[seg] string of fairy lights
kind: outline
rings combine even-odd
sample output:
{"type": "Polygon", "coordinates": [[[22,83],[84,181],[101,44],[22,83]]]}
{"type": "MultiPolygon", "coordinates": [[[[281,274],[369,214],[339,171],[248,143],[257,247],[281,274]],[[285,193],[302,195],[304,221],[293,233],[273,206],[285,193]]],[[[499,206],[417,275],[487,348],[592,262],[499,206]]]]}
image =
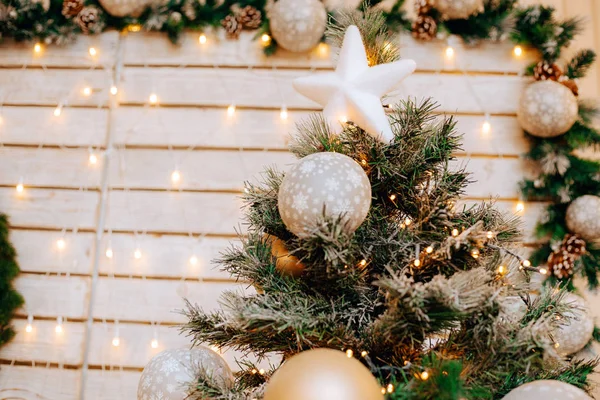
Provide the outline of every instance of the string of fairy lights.
{"type": "MultiPolygon", "coordinates": [[[[118,150],[125,151],[125,144],[121,148],[112,144],[110,148],[88,147],[88,168],[95,168],[103,158],[112,157],[118,150]]],[[[104,228],[105,240],[105,248],[97,250],[108,260],[113,260],[117,255],[118,250],[113,247],[113,236],[111,228],[104,228]]],[[[205,238],[206,233],[196,235],[190,230],[188,235],[194,244],[187,261],[190,266],[194,267],[203,262],[197,253],[195,247],[205,238]]],[[[475,96],[483,113],[483,120],[480,127],[480,134],[486,138],[493,133],[491,114],[486,110],[483,102],[475,96]]],[[[181,191],[184,175],[176,161],[173,169],[167,174],[170,178],[170,190],[181,191]]],[[[112,330],[110,343],[115,349],[124,345],[121,334],[124,328],[117,318],[112,323],[112,330]]],[[[442,54],[447,63],[446,67],[454,65],[459,54],[454,43],[450,39],[442,50],[442,54]]],[[[134,260],[141,260],[144,256],[141,240],[146,233],[135,231],[134,250],[130,253],[134,260]]],[[[417,245],[415,251],[414,267],[420,267],[424,258],[435,250],[431,244],[422,251],[417,245]]],[[[152,349],[160,348],[158,321],[149,321],[152,328],[152,337],[148,346],[152,349]]],[[[161,103],[160,92],[152,88],[145,103],[148,108],[159,107],[161,103]]],[[[66,236],[66,229],[63,229],[55,244],[57,252],[64,252],[69,245],[66,236]]],[[[58,102],[52,111],[54,118],[62,118],[68,107],[67,99],[58,102]]],[[[278,86],[278,91],[281,97],[281,105],[279,111],[280,121],[288,121],[289,115],[288,108],[281,90],[278,86]]],[[[521,268],[547,275],[547,269],[532,267],[528,259],[519,258],[521,268]]],[[[17,196],[22,197],[27,191],[26,176],[21,176],[15,186],[17,196]]],[[[54,330],[56,335],[64,335],[66,316],[57,316],[54,330]]],[[[119,83],[113,79],[108,90],[114,103],[118,105],[119,83]]],[[[236,102],[232,101],[224,110],[225,119],[234,119],[237,112],[236,102]]],[[[330,50],[328,45],[321,43],[314,52],[320,57],[329,57],[330,50]]],[[[28,314],[24,333],[31,334],[35,329],[34,315],[28,314]]],[[[211,45],[211,37],[205,33],[199,33],[197,44],[202,47],[211,45]]],[[[83,97],[89,97],[98,90],[89,85],[84,85],[78,94],[83,97]]],[[[86,56],[97,59],[102,52],[102,48],[88,47],[86,56]]],[[[525,49],[516,45],[512,50],[513,57],[520,60],[525,54],[525,49]]],[[[45,50],[43,44],[35,43],[32,50],[35,56],[42,57],[45,50]]],[[[513,208],[519,214],[525,213],[525,204],[520,197],[513,208]]],[[[260,45],[270,45],[271,37],[264,33],[259,40],[260,45]]],[[[382,389],[382,393],[393,393],[394,387],[390,384],[382,389]]],[[[498,268],[499,275],[505,275],[509,268],[503,265],[498,268]]],[[[480,249],[473,249],[470,256],[477,259],[480,255],[480,249]]],[[[351,349],[345,349],[347,357],[355,357],[355,351],[351,349]]],[[[419,377],[425,381],[429,376],[428,371],[422,371],[419,377]]],[[[455,238],[462,233],[454,228],[449,234],[455,238]]],[[[413,221],[407,217],[403,223],[403,227],[409,227],[413,221]]],[[[359,266],[363,268],[370,262],[366,259],[359,261],[359,266]]],[[[358,351],[358,356],[367,357],[367,351],[358,351]]],[[[496,233],[489,231],[487,239],[493,239],[496,233]]],[[[340,122],[348,123],[346,116],[340,116],[340,122]]],[[[216,64],[214,69],[220,80],[219,69],[216,64]]],[[[274,65],[272,76],[276,77],[277,70],[274,65]]],[[[396,194],[390,194],[390,200],[395,201],[396,194]]],[[[462,72],[468,77],[466,65],[462,72]]],[[[136,27],[132,26],[129,30],[136,33],[136,27]]],[[[465,79],[466,85],[472,85],[469,79],[465,79]]],[[[264,374],[264,370],[257,370],[256,373],[264,374]]],[[[362,160],[363,165],[367,164],[368,160],[362,160]]],[[[277,79],[273,79],[276,85],[279,85],[277,79]]],[[[103,320],[104,325],[108,326],[107,322],[103,320]]],[[[0,122],[2,120],[0,107],[0,122]]],[[[170,145],[168,150],[173,150],[170,145]]],[[[130,189],[125,187],[126,192],[130,189]]]]}

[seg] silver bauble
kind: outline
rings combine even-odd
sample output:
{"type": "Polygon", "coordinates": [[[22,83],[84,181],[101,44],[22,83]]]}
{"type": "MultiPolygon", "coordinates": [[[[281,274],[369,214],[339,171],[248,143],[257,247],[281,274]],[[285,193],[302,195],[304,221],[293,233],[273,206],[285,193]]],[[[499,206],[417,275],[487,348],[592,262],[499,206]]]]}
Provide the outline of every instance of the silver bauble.
{"type": "Polygon", "coordinates": [[[593,240],[600,239],[600,197],[592,195],[584,195],[574,200],[567,209],[566,216],[566,223],[569,230],[574,233],[580,236],[585,240],[589,241],[593,240]]]}
{"type": "Polygon", "coordinates": [[[518,120],[522,128],[529,133],[534,136],[545,138],[553,137],[561,135],[568,131],[576,121],[578,117],[578,104],[576,98],[571,91],[563,85],[554,81],[548,80],[535,82],[527,86],[521,96],[517,113],[518,120]]]}
{"type": "Polygon", "coordinates": [[[322,2],[318,0],[278,0],[271,8],[268,13],[270,30],[273,37],[282,48],[294,52],[304,52],[312,49],[318,44],[323,36],[326,27],[327,19],[327,12],[322,2]]]}
{"type": "Polygon", "coordinates": [[[124,17],[132,17],[137,18],[149,7],[153,5],[158,5],[162,3],[162,0],[99,0],[99,2],[105,11],[112,16],[121,18],[124,17]]]}
{"type": "Polygon", "coordinates": [[[593,400],[584,391],[574,386],[567,383],[555,380],[538,380],[524,384],[510,391],[502,400],[593,400]]]}
{"type": "Polygon", "coordinates": [[[369,179],[360,165],[348,156],[331,152],[314,153],[303,158],[287,172],[279,189],[278,198],[279,211],[283,221],[289,230],[299,236],[305,235],[323,221],[323,216],[336,218],[341,216],[345,231],[349,233],[354,232],[362,223],[366,217],[370,208],[371,200],[371,187],[369,179]]]}
{"type": "Polygon", "coordinates": [[[562,324],[552,331],[552,337],[558,345],[557,352],[562,355],[569,355],[577,352],[584,348],[592,338],[594,327],[594,323],[584,299],[572,293],[568,293],[564,298],[562,303],[567,304],[573,307],[571,311],[566,313],[566,317],[562,324]]]}
{"type": "Polygon", "coordinates": [[[483,0],[434,0],[434,6],[441,14],[443,19],[465,19],[484,10],[483,0]]]}
{"type": "Polygon", "coordinates": [[[208,348],[202,346],[198,346],[192,349],[176,349],[166,350],[153,357],[143,370],[138,386],[137,400],[181,400],[186,398],[190,386],[198,372],[202,372],[213,382],[220,387],[227,388],[232,386],[234,378],[229,366],[220,355],[208,348]]]}

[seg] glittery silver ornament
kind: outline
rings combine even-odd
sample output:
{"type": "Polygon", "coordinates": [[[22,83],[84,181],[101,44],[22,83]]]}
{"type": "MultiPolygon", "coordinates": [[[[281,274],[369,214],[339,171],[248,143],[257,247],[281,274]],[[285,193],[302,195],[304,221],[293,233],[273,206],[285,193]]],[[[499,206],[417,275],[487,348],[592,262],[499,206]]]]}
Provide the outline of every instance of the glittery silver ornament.
{"type": "Polygon", "coordinates": [[[537,380],[522,385],[514,389],[505,396],[502,400],[594,400],[582,390],[574,386],[567,383],[555,380],[537,380]]]}
{"type": "Polygon", "coordinates": [[[584,239],[589,241],[592,240],[600,239],[600,197],[592,195],[584,195],[574,200],[567,209],[566,216],[566,222],[567,226],[570,231],[579,235],[584,239]]]}
{"type": "Polygon", "coordinates": [[[283,221],[289,230],[299,236],[305,235],[322,221],[324,216],[336,218],[341,216],[346,231],[350,233],[355,231],[362,223],[366,217],[370,208],[371,200],[371,187],[369,179],[361,166],[350,157],[338,153],[328,152],[313,154],[302,158],[285,176],[279,190],[278,199],[279,211],[283,221]]]}
{"type": "Polygon", "coordinates": [[[583,298],[569,292],[564,298],[562,304],[568,304],[572,309],[566,315],[564,322],[552,331],[552,337],[558,345],[557,352],[562,355],[569,355],[577,352],[586,346],[592,338],[594,327],[594,323],[592,318],[589,314],[589,310],[583,298]]]}
{"type": "Polygon", "coordinates": [[[317,0],[278,0],[271,8],[268,13],[270,28],[272,36],[282,48],[294,52],[304,52],[312,49],[318,44],[323,36],[326,27],[327,19],[327,13],[325,7],[321,1],[317,0]]]}
{"type": "Polygon", "coordinates": [[[194,380],[197,373],[201,372],[217,386],[227,388],[232,386],[234,378],[229,366],[220,355],[208,348],[201,346],[190,349],[178,349],[166,350],[153,357],[143,370],[138,386],[137,400],[181,400],[186,398],[190,383],[194,380]]]}
{"type": "Polygon", "coordinates": [[[109,14],[115,17],[132,17],[137,18],[149,7],[161,4],[163,0],[98,0],[104,10],[109,14]]]}
{"type": "Polygon", "coordinates": [[[483,4],[483,0],[435,0],[434,6],[441,14],[443,19],[466,19],[473,15],[483,11],[484,8],[483,4]]]}
{"type": "Polygon", "coordinates": [[[547,80],[534,82],[526,87],[520,99],[517,115],[520,124],[523,129],[534,136],[546,138],[558,136],[563,134],[571,128],[578,118],[578,105],[577,100],[571,91],[562,84],[552,81],[547,80]]]}

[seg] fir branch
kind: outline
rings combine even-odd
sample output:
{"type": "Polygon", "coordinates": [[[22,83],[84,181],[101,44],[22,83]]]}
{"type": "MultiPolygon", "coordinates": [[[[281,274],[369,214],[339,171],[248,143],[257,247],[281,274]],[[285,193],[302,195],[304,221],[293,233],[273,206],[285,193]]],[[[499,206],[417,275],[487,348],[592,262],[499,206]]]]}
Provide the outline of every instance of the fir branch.
{"type": "Polygon", "coordinates": [[[17,309],[23,305],[24,301],[21,295],[17,292],[13,286],[13,282],[19,272],[19,268],[16,259],[16,252],[9,239],[9,223],[6,215],[0,213],[0,348],[13,338],[15,334],[11,321],[17,309]]]}
{"type": "Polygon", "coordinates": [[[587,50],[582,50],[575,54],[569,62],[566,67],[566,76],[572,79],[580,78],[584,77],[587,72],[596,59],[596,54],[593,50],[585,49],[587,50]]]}

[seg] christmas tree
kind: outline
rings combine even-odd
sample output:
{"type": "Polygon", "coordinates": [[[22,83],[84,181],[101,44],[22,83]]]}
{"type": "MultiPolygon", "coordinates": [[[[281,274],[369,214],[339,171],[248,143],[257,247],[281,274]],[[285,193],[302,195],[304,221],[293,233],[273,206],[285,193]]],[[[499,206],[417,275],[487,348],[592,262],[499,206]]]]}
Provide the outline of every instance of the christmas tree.
{"type": "MultiPolygon", "coordinates": [[[[235,278],[255,288],[255,294],[229,292],[222,295],[222,311],[207,313],[190,303],[186,311],[190,321],[182,328],[195,344],[234,349],[258,359],[270,358],[271,370],[263,370],[248,359],[239,360],[241,371],[234,376],[202,346],[198,348],[206,362],[200,362],[188,392],[191,399],[341,400],[400,399],[520,399],[544,389],[548,395],[570,391],[584,399],[594,362],[574,361],[565,356],[583,347],[592,335],[565,352],[569,327],[581,323],[582,310],[557,289],[542,290],[534,284],[541,271],[522,256],[517,218],[497,211],[492,202],[467,206],[459,198],[470,181],[467,172],[450,165],[461,146],[454,118],[440,115],[433,100],[405,99],[393,107],[382,105],[380,97],[415,69],[412,60],[401,60],[392,35],[386,29],[383,16],[375,11],[340,15],[328,29],[329,40],[341,49],[336,71],[297,80],[294,85],[303,94],[324,105],[324,111],[299,124],[289,149],[300,159],[287,173],[268,168],[259,184],[247,183],[245,193],[247,229],[241,237],[241,243],[224,253],[218,263],[235,278]],[[521,385],[530,385],[526,393],[518,391],[521,385]]],[[[152,389],[151,380],[141,377],[141,391],[152,389]]]]}

